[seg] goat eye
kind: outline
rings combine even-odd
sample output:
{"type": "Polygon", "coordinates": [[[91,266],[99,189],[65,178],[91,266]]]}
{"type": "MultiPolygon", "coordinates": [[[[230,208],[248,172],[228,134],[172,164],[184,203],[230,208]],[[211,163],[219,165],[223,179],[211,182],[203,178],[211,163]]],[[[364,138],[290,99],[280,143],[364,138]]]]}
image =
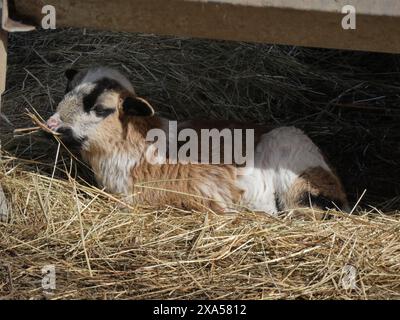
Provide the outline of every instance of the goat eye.
{"type": "Polygon", "coordinates": [[[105,118],[106,117],[114,112],[115,110],[111,108],[107,108],[102,105],[97,105],[93,107],[93,111],[96,113],[96,116],[105,118]]]}

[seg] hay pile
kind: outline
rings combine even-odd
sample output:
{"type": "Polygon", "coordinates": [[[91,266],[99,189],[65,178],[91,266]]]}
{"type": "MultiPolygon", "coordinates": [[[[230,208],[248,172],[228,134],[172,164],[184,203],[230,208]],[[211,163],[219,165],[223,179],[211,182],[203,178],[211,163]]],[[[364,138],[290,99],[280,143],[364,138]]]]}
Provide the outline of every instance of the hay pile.
{"type": "Polygon", "coordinates": [[[1,181],[12,200],[13,212],[10,223],[0,223],[1,276],[0,295],[9,298],[50,298],[54,299],[75,298],[119,298],[163,298],[256,299],[299,298],[314,299],[347,298],[377,299],[400,298],[400,214],[389,216],[374,212],[353,216],[333,212],[333,219],[325,221],[303,221],[291,218],[289,214],[276,218],[248,213],[233,215],[217,215],[211,212],[188,213],[172,208],[161,210],[143,207],[124,208],[119,201],[94,188],[79,184],[74,180],[60,180],[19,169],[15,161],[4,159],[1,170],[1,181]],[[56,272],[56,289],[50,295],[41,288],[42,267],[54,264],[56,272]],[[355,268],[354,282],[351,281],[350,268],[355,268]]]}
{"type": "Polygon", "coordinates": [[[0,168],[0,182],[11,200],[12,214],[9,221],[0,223],[0,296],[15,298],[234,298],[243,299],[308,298],[399,298],[400,250],[399,240],[400,206],[400,83],[399,56],[254,44],[161,37],[146,35],[61,29],[23,34],[13,34],[10,39],[8,76],[0,129],[2,148],[0,168]],[[279,125],[295,125],[305,130],[327,155],[343,180],[351,202],[355,204],[360,199],[354,217],[332,211],[333,219],[324,221],[301,221],[287,213],[278,218],[244,212],[237,215],[218,216],[211,212],[184,212],[176,208],[124,207],[120,200],[97,189],[92,184],[91,173],[55,144],[50,144],[35,134],[13,137],[14,129],[33,126],[26,109],[45,118],[52,114],[65,89],[64,70],[70,67],[86,67],[103,64],[123,70],[133,82],[138,93],[148,99],[162,115],[175,119],[202,118],[242,120],[279,125]],[[55,265],[57,289],[51,294],[43,293],[41,268],[47,265],[55,265]],[[356,270],[355,286],[345,289],[352,271],[356,270]]]}

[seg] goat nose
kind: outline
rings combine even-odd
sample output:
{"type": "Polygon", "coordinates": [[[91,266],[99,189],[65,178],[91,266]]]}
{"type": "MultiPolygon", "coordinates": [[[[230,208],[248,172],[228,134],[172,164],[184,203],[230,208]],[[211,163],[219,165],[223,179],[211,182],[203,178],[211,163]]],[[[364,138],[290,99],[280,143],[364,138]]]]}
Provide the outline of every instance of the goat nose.
{"type": "Polygon", "coordinates": [[[55,130],[59,125],[60,123],[61,122],[53,117],[50,117],[47,121],[47,125],[51,130],[55,130]]]}

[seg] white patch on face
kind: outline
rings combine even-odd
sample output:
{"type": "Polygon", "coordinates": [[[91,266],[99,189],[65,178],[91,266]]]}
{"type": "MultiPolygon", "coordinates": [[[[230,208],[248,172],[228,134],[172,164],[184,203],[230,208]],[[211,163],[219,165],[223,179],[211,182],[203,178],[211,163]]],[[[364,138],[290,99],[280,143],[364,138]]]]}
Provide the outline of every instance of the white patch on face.
{"type": "Polygon", "coordinates": [[[91,127],[98,122],[96,118],[92,114],[84,112],[83,104],[83,100],[84,96],[88,94],[95,88],[95,84],[91,83],[86,83],[78,86],[73,90],[65,95],[62,101],[58,105],[56,114],[50,118],[56,118],[60,121],[57,130],[63,127],[72,129],[74,135],[78,138],[84,138],[87,134],[91,127]]]}
{"type": "Polygon", "coordinates": [[[238,186],[245,190],[243,197],[243,204],[253,210],[267,212],[271,214],[276,214],[278,210],[275,202],[276,196],[281,196],[287,192],[289,188],[299,176],[303,172],[307,169],[313,167],[321,167],[331,173],[331,171],[317,146],[299,129],[292,127],[280,127],[269,132],[263,135],[255,150],[255,158],[253,170],[248,169],[244,170],[238,178],[238,186]]]}
{"type": "MultiPolygon", "coordinates": [[[[91,93],[96,87],[96,81],[106,78],[116,81],[127,90],[134,93],[133,87],[129,80],[118,71],[107,67],[99,67],[90,69],[86,71],[82,71],[83,77],[73,89],[65,95],[63,99],[59,104],[57,108],[57,112],[48,120],[48,126],[55,131],[61,128],[70,128],[77,139],[85,139],[86,141],[95,135],[98,124],[106,118],[101,116],[93,110],[86,112],[84,108],[84,97],[91,93]]],[[[118,101],[119,97],[118,93],[111,91],[104,91],[97,99],[96,104],[100,104],[107,109],[117,109],[118,101]]],[[[83,146],[88,143],[87,141],[83,146]]]]}
{"type": "MultiPolygon", "coordinates": [[[[88,113],[84,113],[80,115],[76,118],[74,122],[71,126],[71,128],[75,136],[82,139],[84,138],[89,139],[88,141],[95,135],[97,126],[103,119],[98,117],[92,112],[88,113]]],[[[84,147],[88,142],[86,142],[83,146],[84,147]]]]}
{"type": "MultiPolygon", "coordinates": [[[[96,114],[94,110],[87,112],[84,109],[83,99],[95,89],[96,85],[95,83],[84,83],[77,86],[70,92],[66,94],[64,98],[57,107],[57,111],[48,121],[48,126],[54,130],[62,128],[62,127],[71,129],[74,135],[78,139],[84,139],[85,141],[81,148],[85,148],[91,139],[95,137],[96,131],[98,126],[105,118],[96,114]]],[[[119,94],[113,91],[105,91],[97,97],[95,105],[100,105],[108,109],[116,109],[118,104],[119,94]]]]}

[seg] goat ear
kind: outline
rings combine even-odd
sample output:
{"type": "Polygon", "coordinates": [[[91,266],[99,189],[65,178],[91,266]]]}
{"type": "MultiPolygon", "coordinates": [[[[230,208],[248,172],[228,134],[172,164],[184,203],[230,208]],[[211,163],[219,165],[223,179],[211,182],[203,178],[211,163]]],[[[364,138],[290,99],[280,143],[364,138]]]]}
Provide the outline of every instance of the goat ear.
{"type": "Polygon", "coordinates": [[[139,97],[128,96],[123,99],[122,104],[122,109],[124,114],[130,116],[141,116],[139,117],[153,116],[154,114],[154,110],[150,103],[144,99],[139,97]]]}
{"type": "Polygon", "coordinates": [[[78,72],[76,69],[68,69],[65,71],[65,75],[68,80],[68,81],[72,81],[75,76],[78,72]]]}

